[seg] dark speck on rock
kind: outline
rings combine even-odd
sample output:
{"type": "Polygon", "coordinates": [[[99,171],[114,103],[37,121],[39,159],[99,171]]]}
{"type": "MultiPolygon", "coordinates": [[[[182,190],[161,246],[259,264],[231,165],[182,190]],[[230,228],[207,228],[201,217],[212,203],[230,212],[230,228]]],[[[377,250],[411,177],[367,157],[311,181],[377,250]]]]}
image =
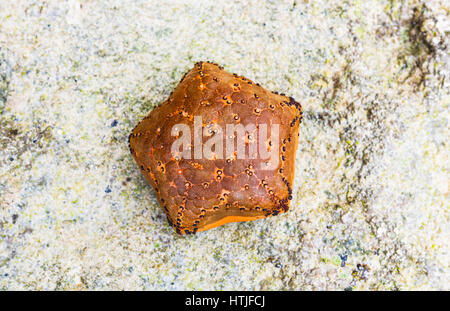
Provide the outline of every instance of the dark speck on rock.
{"type": "Polygon", "coordinates": [[[105,191],[107,193],[111,193],[112,190],[111,190],[109,186],[108,186],[105,191]]]}
{"type": "Polygon", "coordinates": [[[14,158],[12,157],[9,158],[10,161],[14,161],[14,158]]]}
{"type": "Polygon", "coordinates": [[[118,121],[116,120],[115,120],[111,123],[111,127],[114,127],[118,125],[118,121]]]}

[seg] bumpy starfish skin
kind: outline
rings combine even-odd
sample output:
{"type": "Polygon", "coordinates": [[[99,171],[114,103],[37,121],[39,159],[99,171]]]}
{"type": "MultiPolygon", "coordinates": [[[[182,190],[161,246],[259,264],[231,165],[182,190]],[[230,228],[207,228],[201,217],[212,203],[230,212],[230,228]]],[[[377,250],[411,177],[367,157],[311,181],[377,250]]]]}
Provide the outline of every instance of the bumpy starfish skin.
{"type": "MultiPolygon", "coordinates": [[[[157,107],[135,127],[129,138],[131,152],[146,179],[153,187],[170,223],[179,234],[190,234],[210,229],[231,222],[255,220],[287,211],[292,197],[292,185],[294,177],[295,160],[302,112],[301,105],[292,98],[276,93],[270,92],[248,79],[225,71],[216,64],[208,62],[199,62],[185,75],[166,101],[157,107]],[[272,124],[279,124],[279,165],[273,170],[261,169],[264,159],[229,159],[183,159],[174,158],[170,149],[177,137],[170,134],[174,124],[188,124],[193,132],[194,116],[201,116],[203,125],[218,124],[225,130],[227,124],[267,124],[270,130],[272,124]]],[[[271,144],[269,134],[266,144],[271,144]]],[[[203,143],[210,138],[203,136],[203,143]]]]}

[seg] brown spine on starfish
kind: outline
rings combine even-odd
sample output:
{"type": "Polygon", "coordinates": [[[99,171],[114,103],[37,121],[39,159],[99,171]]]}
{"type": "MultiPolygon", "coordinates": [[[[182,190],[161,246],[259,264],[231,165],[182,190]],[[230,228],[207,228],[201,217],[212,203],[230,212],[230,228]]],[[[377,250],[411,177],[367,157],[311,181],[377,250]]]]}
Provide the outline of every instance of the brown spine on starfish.
{"type": "MultiPolygon", "coordinates": [[[[302,113],[301,105],[292,98],[266,90],[259,85],[246,78],[224,71],[222,67],[210,62],[199,62],[185,75],[166,101],[157,107],[134,128],[129,138],[131,153],[146,179],[152,186],[170,224],[181,234],[189,234],[211,229],[230,222],[250,221],[286,212],[292,197],[295,163],[295,156],[298,144],[298,136],[302,113]],[[267,160],[259,158],[253,159],[247,157],[243,159],[233,158],[195,159],[193,145],[191,159],[176,158],[172,155],[171,148],[178,136],[172,136],[172,128],[177,124],[189,125],[193,134],[194,116],[201,116],[203,125],[218,124],[225,132],[226,124],[256,125],[265,124],[269,130],[272,124],[279,124],[279,157],[278,166],[272,170],[262,169],[267,160]]],[[[270,141],[271,136],[267,135],[267,146],[277,145],[270,141]]],[[[203,136],[202,145],[210,138],[203,136]]]]}

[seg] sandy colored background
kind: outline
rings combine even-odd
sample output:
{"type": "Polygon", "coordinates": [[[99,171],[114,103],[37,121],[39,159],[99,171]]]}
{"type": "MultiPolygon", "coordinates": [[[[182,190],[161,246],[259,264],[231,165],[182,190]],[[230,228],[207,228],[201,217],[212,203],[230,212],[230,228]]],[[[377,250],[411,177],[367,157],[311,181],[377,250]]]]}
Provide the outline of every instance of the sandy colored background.
{"type": "Polygon", "coordinates": [[[0,289],[93,290],[115,289],[242,290],[363,290],[450,289],[449,256],[449,67],[449,6],[447,1],[300,1],[218,1],[76,1],[1,1],[0,6],[0,289]],[[265,220],[228,225],[193,236],[178,236],[170,226],[129,153],[127,138],[132,128],[156,105],[164,100],[187,70],[198,60],[212,60],[232,71],[261,83],[264,87],[294,96],[304,107],[296,174],[294,203],[289,213],[265,220]]]}

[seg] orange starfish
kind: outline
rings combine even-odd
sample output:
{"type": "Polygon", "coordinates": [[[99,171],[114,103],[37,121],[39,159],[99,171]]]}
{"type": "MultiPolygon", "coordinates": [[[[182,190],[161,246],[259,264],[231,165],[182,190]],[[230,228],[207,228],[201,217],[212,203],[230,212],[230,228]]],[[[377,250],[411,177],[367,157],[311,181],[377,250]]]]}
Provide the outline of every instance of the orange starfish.
{"type": "Polygon", "coordinates": [[[295,164],[295,156],[298,144],[299,127],[302,115],[301,105],[292,98],[275,92],[269,92],[249,79],[224,71],[222,67],[210,62],[199,62],[185,75],[166,101],[157,107],[135,127],[129,138],[132,155],[147,180],[153,187],[170,224],[181,234],[189,234],[211,229],[230,222],[250,221],[285,212],[288,210],[292,194],[295,164]],[[226,127],[232,125],[242,125],[247,131],[231,139],[233,147],[241,138],[249,156],[243,157],[236,152],[222,155],[223,141],[215,139],[214,152],[208,142],[212,136],[221,134],[226,127]],[[250,152],[252,141],[259,139],[260,151],[265,148],[272,151],[273,157],[269,160],[253,156],[250,152]],[[278,130],[278,136],[262,139],[261,130],[264,127],[278,130]],[[178,144],[184,151],[172,147],[180,141],[180,132],[184,138],[192,138],[189,132],[193,127],[193,143],[178,144]],[[206,151],[210,151],[210,156],[206,157],[206,151]],[[198,129],[200,136],[195,136],[198,129]],[[270,164],[270,169],[263,167],[270,164]]]}

